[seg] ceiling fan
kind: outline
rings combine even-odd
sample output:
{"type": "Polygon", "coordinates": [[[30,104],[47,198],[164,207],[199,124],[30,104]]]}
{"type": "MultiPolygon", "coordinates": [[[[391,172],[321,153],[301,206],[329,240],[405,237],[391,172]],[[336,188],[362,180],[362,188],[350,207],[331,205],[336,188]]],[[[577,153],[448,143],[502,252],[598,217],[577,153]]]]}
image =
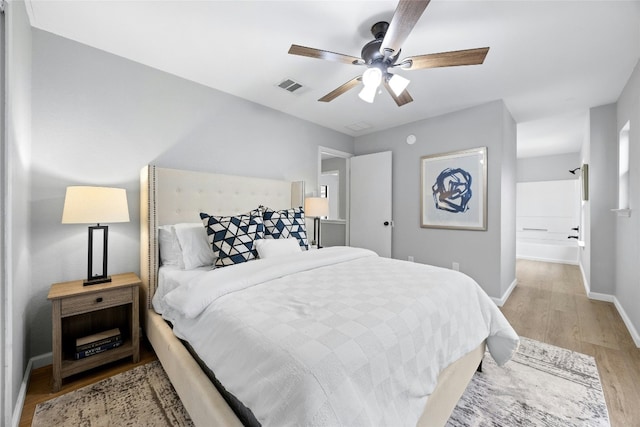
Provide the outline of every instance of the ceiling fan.
{"type": "Polygon", "coordinates": [[[322,102],[329,102],[363,82],[364,86],[358,96],[365,101],[372,103],[382,83],[399,107],[413,101],[406,89],[409,80],[397,74],[390,73],[392,69],[413,70],[441,67],[482,64],[489,50],[489,47],[420,55],[398,60],[402,46],[431,0],[400,0],[390,23],[378,22],[372,26],[371,31],[375,39],[365,44],[361,52],[361,58],[293,44],[287,53],[291,54],[367,67],[363,74],[352,79],[335,89],[318,100],[322,102]]]}

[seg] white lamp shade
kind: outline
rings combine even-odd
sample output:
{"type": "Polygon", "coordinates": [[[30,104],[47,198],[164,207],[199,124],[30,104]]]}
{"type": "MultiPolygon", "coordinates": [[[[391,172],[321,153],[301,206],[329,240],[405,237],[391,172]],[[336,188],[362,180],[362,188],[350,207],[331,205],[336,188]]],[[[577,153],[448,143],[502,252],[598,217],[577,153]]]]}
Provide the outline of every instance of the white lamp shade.
{"type": "Polygon", "coordinates": [[[360,90],[359,96],[362,100],[369,103],[373,103],[377,90],[377,86],[364,86],[361,91],[360,90]]]}
{"type": "Polygon", "coordinates": [[[126,193],[125,189],[102,187],[80,186],[71,186],[67,187],[62,218],[62,223],[69,224],[74,224],[130,222],[126,193]]]}
{"type": "Polygon", "coordinates": [[[311,217],[320,217],[329,215],[329,201],[327,198],[315,197],[305,198],[305,205],[304,209],[305,211],[305,215],[311,217]]]}
{"type": "Polygon", "coordinates": [[[407,87],[410,82],[409,80],[397,74],[393,74],[389,81],[389,85],[392,90],[396,96],[400,96],[407,87]]]}
{"type": "Polygon", "coordinates": [[[376,67],[371,67],[366,70],[363,74],[362,79],[364,86],[372,86],[377,88],[380,84],[382,80],[382,74],[381,70],[376,67]]]}

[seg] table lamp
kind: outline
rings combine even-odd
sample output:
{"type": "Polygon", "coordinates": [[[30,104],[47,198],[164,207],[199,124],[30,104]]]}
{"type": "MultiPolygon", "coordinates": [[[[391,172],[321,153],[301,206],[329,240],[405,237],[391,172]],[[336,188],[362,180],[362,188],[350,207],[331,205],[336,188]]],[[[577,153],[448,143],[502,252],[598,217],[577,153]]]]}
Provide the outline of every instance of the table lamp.
{"type": "Polygon", "coordinates": [[[320,217],[328,216],[329,212],[329,201],[327,198],[317,197],[310,197],[305,199],[305,206],[304,208],[306,216],[314,218],[314,240],[311,245],[316,244],[318,249],[322,248],[321,247],[320,239],[320,217]],[[317,226],[315,225],[317,220],[317,226]],[[316,232],[317,234],[317,240],[316,237],[316,232]]]}
{"type": "Polygon", "coordinates": [[[62,224],[98,224],[88,227],[88,273],[87,278],[84,282],[84,286],[110,282],[112,278],[107,275],[108,243],[108,226],[99,224],[103,223],[130,222],[125,189],[103,187],[81,186],[68,186],[66,192],[62,220],[62,224]],[[94,250],[99,247],[100,237],[102,237],[102,269],[100,274],[93,274],[93,268],[94,250]],[[97,242],[95,249],[94,247],[94,237],[97,242]]]}

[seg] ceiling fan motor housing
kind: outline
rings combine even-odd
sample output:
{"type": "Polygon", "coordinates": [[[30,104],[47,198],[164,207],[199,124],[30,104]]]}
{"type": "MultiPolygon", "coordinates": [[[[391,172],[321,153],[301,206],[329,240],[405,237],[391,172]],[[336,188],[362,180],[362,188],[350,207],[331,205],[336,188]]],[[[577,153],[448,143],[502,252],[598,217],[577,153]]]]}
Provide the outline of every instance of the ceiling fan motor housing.
{"type": "Polygon", "coordinates": [[[386,33],[389,26],[389,23],[385,21],[381,21],[376,23],[371,27],[371,32],[375,39],[380,39],[381,41],[384,37],[386,33]]]}
{"type": "Polygon", "coordinates": [[[395,55],[385,57],[385,55],[381,53],[381,47],[384,37],[389,26],[389,23],[382,21],[375,24],[371,27],[371,32],[375,38],[375,40],[370,41],[362,48],[361,55],[367,66],[374,66],[380,68],[384,75],[387,73],[387,68],[395,63],[400,53],[400,49],[395,55]]]}
{"type": "Polygon", "coordinates": [[[383,60],[385,56],[380,53],[380,47],[382,43],[382,39],[377,39],[367,43],[362,49],[361,54],[362,59],[364,60],[367,65],[370,65],[377,61],[379,62],[383,60]]]}

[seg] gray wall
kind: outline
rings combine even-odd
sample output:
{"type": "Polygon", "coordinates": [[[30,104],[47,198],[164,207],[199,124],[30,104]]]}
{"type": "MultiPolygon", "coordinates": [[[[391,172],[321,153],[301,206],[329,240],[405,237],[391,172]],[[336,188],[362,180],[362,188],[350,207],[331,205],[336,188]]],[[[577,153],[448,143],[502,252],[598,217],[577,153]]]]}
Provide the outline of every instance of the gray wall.
{"type": "Polygon", "coordinates": [[[635,328],[636,334],[640,331],[640,272],[637,267],[640,256],[640,248],[638,244],[638,236],[640,236],[640,182],[638,178],[640,171],[640,61],[636,66],[617,103],[617,111],[616,142],[619,132],[627,121],[631,121],[630,138],[630,174],[632,178],[630,182],[630,196],[629,200],[630,208],[634,210],[630,217],[615,217],[615,233],[616,239],[615,256],[615,295],[635,328]]]}
{"type": "Polygon", "coordinates": [[[3,395],[1,425],[10,425],[12,413],[20,414],[20,408],[15,408],[21,383],[29,354],[29,346],[25,339],[29,326],[27,312],[30,304],[29,297],[32,263],[29,244],[30,228],[29,220],[30,214],[29,193],[31,146],[31,32],[23,1],[6,3],[6,45],[7,113],[5,134],[6,138],[5,158],[6,164],[2,164],[3,181],[6,185],[6,198],[3,212],[4,240],[5,262],[3,274],[2,310],[3,320],[10,329],[3,338],[2,347],[4,358],[2,368],[4,372],[1,394],[3,395]]]}
{"type": "Polygon", "coordinates": [[[517,182],[529,182],[578,179],[578,175],[573,175],[567,171],[581,166],[581,161],[580,152],[566,154],[523,158],[517,159],[517,182]]]}
{"type": "MultiPolygon", "coordinates": [[[[501,226],[500,243],[500,260],[501,272],[500,291],[497,297],[503,297],[515,279],[516,260],[515,256],[516,250],[516,210],[517,188],[516,180],[518,164],[516,160],[517,152],[517,126],[510,113],[503,105],[502,112],[502,128],[503,132],[502,143],[502,154],[500,158],[501,183],[500,188],[501,195],[500,200],[500,222],[501,226]]],[[[493,162],[489,157],[489,166],[496,167],[495,158],[493,162]]],[[[490,209],[494,206],[489,204],[490,209]]]]}
{"type": "Polygon", "coordinates": [[[589,198],[588,207],[590,214],[590,247],[590,290],[593,292],[613,295],[615,291],[615,224],[616,217],[610,210],[617,207],[618,170],[616,118],[616,108],[615,103],[590,109],[590,151],[589,174],[589,198]]]}
{"type": "Polygon", "coordinates": [[[406,260],[410,254],[419,262],[451,268],[453,262],[459,262],[461,270],[475,279],[491,297],[501,298],[506,284],[515,280],[515,134],[515,124],[501,100],[487,104],[356,138],[355,151],[357,155],[390,150],[393,152],[393,218],[395,225],[393,230],[392,253],[394,258],[406,260]],[[482,146],[488,147],[488,231],[426,229],[420,228],[420,156],[472,148],[482,146]],[[405,143],[406,137],[411,134],[417,135],[417,142],[411,146],[405,143]],[[503,182],[510,176],[513,183],[503,189],[503,182]],[[503,267],[502,263],[508,257],[510,262],[503,267]]]}
{"type": "Polygon", "coordinates": [[[590,109],[586,132],[586,138],[581,152],[582,162],[589,164],[589,201],[583,203],[582,211],[586,246],[581,253],[580,261],[587,281],[587,286],[591,292],[614,296],[616,301],[622,309],[622,314],[628,324],[636,342],[640,344],[640,274],[635,266],[640,256],[640,248],[637,242],[637,237],[640,233],[640,217],[634,212],[628,217],[614,215],[609,209],[617,208],[618,172],[618,139],[620,130],[629,120],[631,124],[630,139],[630,183],[629,206],[633,211],[640,206],[640,193],[638,179],[632,179],[640,173],[640,104],[640,61],[636,66],[617,103],[590,109]]]}
{"type": "Polygon", "coordinates": [[[270,109],[42,31],[33,30],[33,153],[30,209],[34,212],[31,222],[33,276],[30,304],[26,313],[30,327],[28,335],[32,356],[51,351],[50,303],[45,299],[51,283],[82,278],[86,275],[87,226],[60,224],[66,186],[87,184],[119,186],[127,189],[131,222],[110,225],[109,272],[139,271],[139,171],[146,164],[153,163],[159,166],[291,180],[305,180],[308,189],[317,188],[317,160],[319,144],[347,152],[353,152],[353,138],[270,109]]]}

